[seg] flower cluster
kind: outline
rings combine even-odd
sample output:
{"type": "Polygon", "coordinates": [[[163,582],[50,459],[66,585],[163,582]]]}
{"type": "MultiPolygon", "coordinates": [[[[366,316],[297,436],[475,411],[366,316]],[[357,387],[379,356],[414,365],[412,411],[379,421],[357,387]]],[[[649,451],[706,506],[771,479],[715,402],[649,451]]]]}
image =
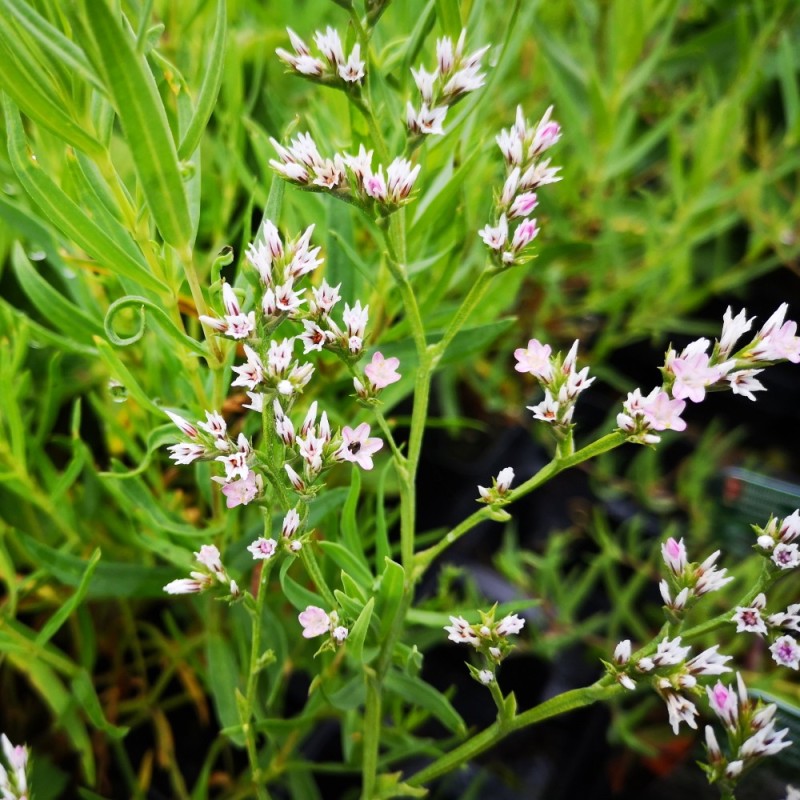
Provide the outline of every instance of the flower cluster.
{"type": "Polygon", "coordinates": [[[0,744],[2,748],[5,764],[0,763],[0,794],[3,800],[29,800],[27,775],[28,763],[28,749],[23,745],[13,745],[5,734],[0,734],[0,744]]]}
{"type": "Polygon", "coordinates": [[[297,616],[303,630],[303,638],[311,639],[328,633],[328,637],[317,653],[327,650],[333,650],[344,643],[348,637],[349,631],[347,627],[340,624],[339,614],[335,611],[327,612],[321,608],[314,606],[309,606],[297,616]]]}
{"type": "Polygon", "coordinates": [[[727,569],[718,569],[715,565],[720,555],[719,549],[713,553],[701,563],[688,563],[686,550],[683,540],[676,540],[671,537],[661,546],[662,556],[667,568],[667,577],[660,582],[659,587],[665,605],[674,618],[678,619],[703,595],[719,589],[734,579],[726,576],[727,569]]]}
{"type": "Polygon", "coordinates": [[[190,578],[174,580],[162,588],[169,594],[191,594],[203,592],[219,585],[225,586],[228,590],[228,594],[221,599],[234,600],[240,598],[240,591],[236,582],[230,578],[222,563],[218,548],[212,545],[202,545],[199,552],[194,553],[195,559],[200,566],[200,570],[190,572],[190,578]]]}
{"type": "Polygon", "coordinates": [[[645,444],[654,444],[661,440],[658,432],[668,429],[683,431],[687,425],[681,417],[687,402],[703,402],[707,392],[727,389],[755,401],[754,393],[765,388],[756,377],[764,367],[782,359],[800,363],[800,338],[796,334],[797,326],[795,322],[784,320],[788,305],[782,304],[748,344],[736,351],[734,347],[743,334],[751,330],[753,319],[748,319],[744,309],[734,316],[729,306],[724,315],[721,335],[709,352],[710,340],[701,338],[689,343],[680,353],[669,347],[662,368],[663,384],[644,396],[638,388],[629,394],[617,419],[619,429],[628,434],[629,441],[645,444]]]}
{"type": "Polygon", "coordinates": [[[796,541],[800,535],[800,508],[782,520],[771,518],[764,529],[754,525],[757,536],[757,548],[772,561],[775,567],[780,570],[788,570],[797,568],[800,564],[800,550],[796,541]]]}
{"type": "Polygon", "coordinates": [[[481,72],[481,60],[489,48],[488,45],[468,55],[464,53],[466,31],[462,30],[461,34],[455,45],[450,37],[443,37],[437,41],[437,67],[431,72],[427,72],[423,66],[411,71],[421,98],[421,104],[418,111],[410,101],[407,104],[406,121],[409,132],[415,135],[444,134],[443,125],[449,106],[453,105],[469,93],[483,86],[485,81],[485,74],[481,72]]]}
{"type": "Polygon", "coordinates": [[[276,49],[277,56],[298,74],[317,82],[337,86],[345,89],[360,84],[365,75],[365,62],[361,59],[360,44],[356,43],[346,59],[339,33],[331,27],[327,27],[325,32],[315,31],[314,41],[322,58],[312,56],[310,48],[292,29],[286,28],[294,53],[281,48],[276,49]]]}
{"type": "Polygon", "coordinates": [[[420,165],[413,166],[409,160],[397,156],[388,166],[380,165],[373,170],[373,150],[367,151],[362,144],[357,155],[335,153],[332,158],[323,158],[309,133],[300,133],[285,147],[271,138],[279,160],[270,160],[270,166],[286,180],[303,188],[314,191],[328,191],[335,196],[369,210],[386,215],[407,203],[420,170],[420,165]]]}
{"type": "Polygon", "coordinates": [[[493,478],[492,487],[487,488],[482,486],[477,486],[480,497],[479,502],[490,504],[502,502],[505,496],[508,492],[515,476],[514,470],[510,467],[506,467],[499,472],[496,478],[493,478]]]}
{"type": "Polygon", "coordinates": [[[741,676],[737,672],[737,690],[718,681],[714,687],[707,687],[708,700],[711,709],[723,724],[728,740],[728,754],[724,753],[711,726],[705,728],[708,763],[701,765],[706,772],[710,782],[718,782],[722,788],[732,793],[733,787],[742,774],[761,759],[778,753],[792,744],[785,737],[789,729],[775,730],[777,706],[750,699],[741,676]]]}
{"type": "Polygon", "coordinates": [[[595,379],[588,377],[588,366],[578,371],[576,366],[578,345],[577,339],[565,357],[560,353],[552,355],[550,346],[541,344],[537,339],[530,339],[527,348],[517,348],[514,353],[517,363],[514,367],[516,371],[533,375],[544,389],[544,399],[537,405],[528,407],[533,413],[534,418],[549,423],[557,439],[561,440],[569,434],[574,426],[572,420],[575,404],[581,392],[588,388],[595,379]]]}
{"type": "Polygon", "coordinates": [[[522,109],[518,106],[515,126],[503,132],[496,138],[507,164],[507,175],[502,191],[496,201],[497,223],[493,226],[488,224],[478,233],[490,250],[494,263],[500,268],[524,263],[530,259],[529,246],[539,231],[536,219],[529,217],[539,203],[535,190],[542,186],[562,180],[557,174],[560,168],[549,166],[550,160],[539,161],[540,156],[559,140],[561,128],[557,122],[551,119],[552,107],[548,108],[541,120],[532,128],[525,120],[522,109]]]}
{"type": "MultiPolygon", "coordinates": [[[[752,601],[749,606],[737,606],[731,621],[737,625],[736,632],[748,632],[766,637],[771,631],[791,630],[800,634],[800,604],[790,605],[785,611],[772,614],[765,614],[767,602],[765,594],[760,592],[752,601]]],[[[774,661],[779,665],[796,670],[800,669],[800,645],[794,637],[788,634],[777,636],[769,649],[774,661]]]]}
{"type": "Polygon", "coordinates": [[[604,662],[607,670],[621,685],[630,690],[636,689],[636,681],[646,675],[667,706],[670,723],[676,736],[682,721],[696,730],[697,706],[686,694],[699,694],[698,676],[718,675],[732,670],[725,664],[732,658],[719,653],[716,645],[687,660],[692,647],[682,645],[680,636],[670,639],[665,636],[658,644],[655,652],[650,656],[645,656],[633,661],[630,640],[624,640],[616,646],[613,663],[604,662]]]}
{"type": "MultiPolygon", "coordinates": [[[[296,343],[301,341],[305,355],[326,349],[338,355],[352,371],[363,352],[369,308],[356,301],[352,306],[345,302],[340,324],[331,315],[340,300],[339,286],[332,287],[323,280],[318,286],[310,286],[310,298],[301,297],[308,289],[298,287],[298,282],[321,265],[320,248],[312,246],[313,225],[294,240],[284,240],[273,222],[266,219],[256,242],[249,246],[247,253],[261,313],[244,313],[233,289],[226,282],[221,289],[225,313],[221,318],[203,317],[205,323],[224,335],[240,340],[246,361],[231,368],[235,376],[231,386],[244,388],[251,402],[243,406],[269,419],[268,432],[273,430],[285,449],[279,463],[274,449],[258,450],[243,432],[234,441],[224,418],[216,411],[206,413],[206,422],[194,425],[175,413],[166,412],[188,441],[169,446],[171,457],[177,464],[189,464],[198,459],[215,460],[225,467],[225,475],[211,478],[221,485],[229,509],[261,499],[264,493],[266,476],[286,473],[292,488],[301,493],[313,492],[324,469],[339,461],[350,461],[367,470],[373,467],[372,457],[382,446],[382,440],[369,437],[370,427],[365,423],[333,432],[324,411],[317,424],[317,403],[313,401],[298,431],[288,413],[314,373],[313,364],[294,357],[296,343]],[[281,339],[268,337],[284,322],[302,326],[302,333],[281,339]]],[[[381,389],[400,379],[398,358],[386,358],[378,351],[355,382],[357,394],[366,399],[373,399],[381,389]]],[[[260,544],[262,557],[271,556],[266,540],[260,544]]]]}
{"type": "Polygon", "coordinates": [[[479,612],[482,620],[477,624],[472,625],[461,616],[450,616],[451,625],[443,627],[448,633],[448,639],[457,643],[469,644],[484,657],[485,663],[483,670],[468,664],[471,676],[486,686],[494,683],[496,668],[514,646],[509,640],[509,636],[519,634],[526,621],[516,614],[506,615],[498,622],[494,621],[496,606],[488,612],[479,612]]]}

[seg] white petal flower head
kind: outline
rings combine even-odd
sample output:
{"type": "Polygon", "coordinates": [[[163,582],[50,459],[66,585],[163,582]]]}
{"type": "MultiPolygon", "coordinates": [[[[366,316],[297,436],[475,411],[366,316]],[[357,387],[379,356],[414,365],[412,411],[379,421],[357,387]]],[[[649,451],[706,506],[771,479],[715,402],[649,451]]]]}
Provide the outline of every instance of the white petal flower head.
{"type": "Polygon", "coordinates": [[[557,421],[560,408],[559,401],[553,397],[549,389],[545,389],[545,397],[538,405],[527,407],[533,414],[534,418],[544,422],[553,423],[557,421]]]}
{"type": "Polygon", "coordinates": [[[794,670],[800,669],[800,646],[796,640],[791,636],[787,634],[778,638],[770,647],[773,659],[777,664],[788,667],[794,670]]]}
{"type": "Polygon", "coordinates": [[[457,643],[463,643],[470,644],[477,648],[480,644],[480,640],[473,630],[469,623],[463,617],[458,617],[450,616],[451,626],[445,626],[443,629],[449,633],[448,639],[457,643]]]}
{"type": "Polygon", "coordinates": [[[529,373],[544,381],[549,381],[552,377],[551,346],[541,344],[537,339],[530,339],[526,348],[517,348],[514,352],[514,356],[517,361],[514,369],[521,373],[529,373]]]}
{"type": "Polygon", "coordinates": [[[496,628],[496,633],[501,636],[506,636],[519,633],[525,625],[525,620],[516,614],[512,614],[505,617],[499,622],[496,628]]]}
{"type": "Polygon", "coordinates": [[[481,683],[487,686],[494,682],[494,674],[489,670],[484,669],[478,672],[478,678],[481,683]]]}
{"type": "Polygon", "coordinates": [[[656,666],[673,666],[681,663],[685,661],[691,649],[690,646],[681,647],[681,637],[679,636],[671,640],[667,637],[663,638],[657,647],[656,653],[652,659],[656,666]]]}
{"type": "Polygon", "coordinates": [[[313,638],[324,634],[329,631],[330,623],[330,618],[329,614],[319,607],[309,606],[298,615],[298,619],[303,629],[303,638],[313,638]]]}
{"type": "Polygon", "coordinates": [[[745,309],[742,309],[734,318],[730,305],[723,316],[723,324],[721,336],[719,341],[721,358],[725,358],[729,355],[738,339],[745,333],[750,331],[754,318],[747,318],[745,309]]]}
{"type": "Polygon", "coordinates": [[[349,633],[348,628],[343,626],[336,626],[331,633],[334,640],[339,644],[343,644],[348,637],[349,633]]]}
{"type": "Polygon", "coordinates": [[[269,560],[276,553],[277,544],[275,540],[270,538],[259,537],[247,547],[254,560],[269,560]]]}
{"type": "Polygon", "coordinates": [[[684,722],[693,729],[697,729],[697,724],[695,719],[698,715],[698,710],[694,703],[681,695],[674,693],[669,693],[666,698],[669,718],[674,734],[678,735],[680,723],[684,722]]]}
{"type": "Polygon", "coordinates": [[[800,550],[796,543],[787,544],[780,542],[773,548],[771,559],[780,569],[788,570],[800,566],[800,550]]]}
{"type": "Polygon", "coordinates": [[[502,214],[498,222],[497,226],[493,227],[487,224],[479,233],[480,237],[489,248],[496,251],[502,250],[508,239],[508,225],[506,215],[502,214]]]}
{"type": "Polygon", "coordinates": [[[177,465],[187,465],[200,458],[203,458],[206,454],[206,450],[202,445],[191,443],[178,443],[167,448],[170,452],[170,457],[177,465]]]}
{"type": "Polygon", "coordinates": [[[356,43],[353,48],[346,63],[339,66],[338,71],[339,76],[347,83],[360,83],[365,75],[365,63],[360,56],[360,44],[356,43]]]}
{"type": "Polygon", "coordinates": [[[739,706],[739,699],[730,686],[726,686],[719,681],[712,687],[706,687],[710,708],[730,730],[734,730],[737,726],[739,706]]]}
{"type": "Polygon", "coordinates": [[[513,468],[507,467],[499,471],[496,480],[496,486],[498,493],[505,494],[509,489],[514,479],[515,475],[513,468]]]}
{"type": "Polygon", "coordinates": [[[632,650],[631,641],[626,639],[618,643],[614,651],[614,659],[615,663],[621,666],[627,663],[630,659],[632,650]]]}

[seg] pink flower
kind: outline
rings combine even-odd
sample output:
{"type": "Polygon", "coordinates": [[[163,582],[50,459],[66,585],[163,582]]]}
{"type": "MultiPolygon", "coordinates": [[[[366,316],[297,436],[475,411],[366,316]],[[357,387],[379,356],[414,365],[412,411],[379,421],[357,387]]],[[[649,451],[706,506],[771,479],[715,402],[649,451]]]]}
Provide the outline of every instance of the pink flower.
{"type": "Polygon", "coordinates": [[[700,402],[704,399],[706,387],[712,385],[723,377],[728,370],[726,365],[709,366],[709,357],[706,353],[699,352],[675,358],[669,364],[671,370],[675,376],[675,380],[672,391],[673,396],[678,400],[688,399],[694,402],[700,402]]]}
{"type": "Polygon", "coordinates": [[[661,546],[663,558],[666,564],[674,574],[678,575],[682,573],[687,565],[687,558],[685,546],[682,539],[678,541],[671,537],[661,546]]]}
{"type": "Polygon", "coordinates": [[[207,568],[211,572],[224,574],[224,569],[221,562],[220,552],[216,546],[210,545],[202,545],[199,552],[194,553],[196,561],[203,566],[207,568]]]}
{"type": "Polygon", "coordinates": [[[327,633],[329,629],[330,621],[328,613],[319,607],[309,606],[298,615],[298,619],[303,629],[303,638],[313,638],[327,633]]]}
{"type": "Polygon", "coordinates": [[[400,380],[401,376],[396,370],[400,363],[398,358],[392,357],[386,360],[378,350],[373,356],[371,363],[366,366],[364,371],[367,377],[370,381],[374,390],[380,390],[400,380]]]}
{"type": "Polygon", "coordinates": [[[226,495],[226,504],[228,508],[233,508],[239,505],[246,505],[252,501],[258,494],[258,490],[255,473],[250,471],[246,478],[231,482],[224,485],[222,489],[223,494],[226,495]]]}
{"type": "Polygon", "coordinates": [[[519,348],[514,351],[514,355],[518,362],[515,366],[515,370],[521,373],[527,372],[544,381],[548,381],[552,376],[552,367],[550,362],[551,346],[541,344],[537,339],[530,339],[527,348],[519,348]]]}
{"type": "Polygon", "coordinates": [[[710,706],[713,711],[728,728],[732,730],[736,728],[738,717],[738,702],[736,694],[731,688],[724,685],[718,680],[714,687],[706,687],[710,706]]]}
{"type": "Polygon", "coordinates": [[[685,408],[685,401],[678,399],[671,399],[666,392],[660,391],[653,397],[648,397],[643,407],[644,418],[654,430],[661,431],[667,429],[682,431],[686,429],[686,422],[680,416],[685,408]]]}
{"type": "Polygon", "coordinates": [[[384,443],[378,438],[369,438],[370,426],[366,423],[361,423],[355,430],[347,426],[342,429],[342,444],[335,454],[336,458],[356,463],[364,469],[369,470],[373,468],[372,455],[381,449],[384,443]]]}

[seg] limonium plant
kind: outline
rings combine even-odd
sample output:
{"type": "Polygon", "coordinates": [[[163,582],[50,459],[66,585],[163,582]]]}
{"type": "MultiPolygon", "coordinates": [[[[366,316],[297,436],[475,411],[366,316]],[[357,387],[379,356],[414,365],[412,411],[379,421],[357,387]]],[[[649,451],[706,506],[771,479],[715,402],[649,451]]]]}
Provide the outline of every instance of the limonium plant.
{"type": "MultiPolygon", "coordinates": [[[[523,606],[493,603],[423,614],[415,607],[424,577],[483,521],[510,521],[509,508],[563,472],[623,447],[656,448],[691,425],[694,408],[714,392],[729,392],[741,403],[755,403],[765,388],[758,376],[778,362],[800,363],[800,338],[786,302],[760,324],[742,308],[727,308],[716,338],[698,338],[652,365],[652,381],[622,396],[603,433],[586,441],[575,410],[596,382],[588,347],[522,335],[501,344],[508,379],[537,392],[524,414],[531,429],[546,433],[549,461],[534,473],[506,466],[474,488],[475,510],[445,531],[424,532],[418,518],[419,461],[431,417],[432,383],[473,323],[492,288],[512,271],[534,270],[538,244],[548,238],[548,219],[539,202],[570,174],[554,161],[560,141],[570,136],[554,106],[532,97],[503,120],[480,117],[495,157],[496,177],[483,225],[468,232],[483,254],[450,313],[431,322],[422,311],[415,267],[427,254],[410,250],[409,225],[433,176],[427,171],[466,118],[482,114],[479,103],[504,48],[461,29],[418,39],[404,76],[379,56],[375,41],[388,0],[337,3],[337,22],[314,31],[301,16],[274,53],[284,81],[304,80],[303,89],[344,104],[353,123],[343,132],[299,109],[292,125],[258,140],[271,173],[259,224],[203,270],[198,269],[194,236],[186,235],[190,207],[173,208],[158,192],[194,179],[200,162],[193,162],[211,106],[187,123],[179,89],[177,143],[162,111],[151,118],[122,112],[129,75],[140,76],[156,108],[161,108],[146,52],[148,28],[133,31],[105,1],[81,16],[75,40],[52,39],[69,54],[119,120],[136,162],[142,195],[130,195],[101,146],[95,170],[84,163],[95,142],[72,132],[80,167],[121,204],[121,214],[98,215],[114,233],[88,237],[51,209],[64,235],[98,261],[112,255],[127,266],[126,286],[150,275],[150,283],[110,303],[100,339],[114,382],[152,415],[146,466],[108,481],[135,480],[152,459],[170,487],[170,512],[185,502],[179,538],[149,548],[171,563],[161,596],[171,631],[195,607],[216,647],[230,631],[241,631],[239,651],[207,649],[205,660],[224,739],[247,752],[237,796],[302,796],[303,743],[323,720],[336,719],[342,737],[342,769],[356,774],[362,799],[424,796],[436,780],[472,762],[516,731],[594,703],[622,703],[655,695],[662,718],[676,736],[695,730],[705,749],[701,768],[726,800],[734,797],[741,777],[793,744],[775,706],[748,690],[745,669],[725,647],[735,637],[759,638],[774,670],[800,669],[800,593],[785,602],[787,585],[800,567],[800,512],[755,521],[752,548],[761,572],[739,597],[731,557],[722,549],[702,552],[689,538],[665,533],[659,542],[659,629],[644,637],[623,639],[597,663],[598,680],[524,709],[504,684],[503,665],[530,636],[523,606]],[[181,349],[185,382],[147,393],[108,343],[146,363],[144,328],[125,339],[114,326],[132,310],[149,313],[181,349]],[[447,642],[461,649],[465,668],[495,719],[484,729],[469,731],[448,697],[420,677],[427,647],[447,642]],[[345,279],[328,251],[338,235],[303,217],[304,201],[346,205],[362,232],[348,256],[354,270],[360,249],[375,256],[373,290],[345,279]],[[141,147],[161,135],[176,169],[151,159],[141,168],[141,147]],[[298,663],[309,682],[301,703],[290,706],[288,683],[298,663]],[[431,741],[417,729],[430,716],[441,720],[452,736],[431,741]],[[403,396],[410,398],[407,419],[394,412],[403,396]],[[123,228],[125,246],[107,244],[123,228]]],[[[19,175],[35,200],[45,202],[37,165],[23,161],[25,134],[18,108],[24,97],[4,95],[6,121],[19,175]]],[[[1,797],[28,798],[28,751],[2,736],[1,797]]],[[[34,34],[45,24],[31,10],[20,17],[34,34]]],[[[194,663],[193,644],[176,640],[194,663]]],[[[80,590],[87,592],[98,553],[80,590]]],[[[165,77],[176,74],[153,54],[165,77]]],[[[38,109],[21,106],[36,121],[38,109]]]]}

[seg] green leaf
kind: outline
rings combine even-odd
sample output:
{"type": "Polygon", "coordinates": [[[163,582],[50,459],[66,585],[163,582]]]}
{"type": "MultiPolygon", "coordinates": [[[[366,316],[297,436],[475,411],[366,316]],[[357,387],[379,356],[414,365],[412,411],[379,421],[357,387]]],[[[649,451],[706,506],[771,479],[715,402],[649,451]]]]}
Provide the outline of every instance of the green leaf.
{"type": "Polygon", "coordinates": [[[463,26],[461,19],[460,6],[458,0],[436,0],[436,13],[440,26],[445,34],[454,39],[454,45],[461,32],[463,26]]]}
{"type": "Polygon", "coordinates": [[[374,579],[365,562],[355,556],[349,548],[337,542],[321,541],[319,545],[325,555],[329,557],[342,569],[349,573],[367,593],[371,590],[374,579]]]}
{"type": "Polygon", "coordinates": [[[295,560],[286,558],[281,566],[279,573],[279,579],[282,591],[291,604],[298,610],[303,610],[310,605],[320,608],[325,608],[325,603],[321,596],[294,581],[288,574],[288,571],[295,562],[295,560]]]}
{"type": "Polygon", "coordinates": [[[129,393],[139,404],[143,408],[160,417],[163,415],[163,410],[156,406],[139,384],[132,374],[119,358],[109,343],[100,337],[95,337],[94,342],[100,357],[106,364],[112,376],[122,384],[129,393]]]}
{"type": "Polygon", "coordinates": [[[386,637],[392,625],[403,598],[405,578],[405,572],[402,566],[386,557],[384,571],[380,579],[380,585],[377,595],[377,615],[380,621],[380,633],[381,639],[386,637]]]}
{"type": "Polygon", "coordinates": [[[12,249],[11,262],[16,276],[25,294],[42,316],[60,330],[82,341],[91,342],[93,337],[102,334],[102,325],[80,308],[73,304],[41,277],[29,260],[19,242],[15,242],[12,249]]]}
{"type": "Polygon", "coordinates": [[[191,235],[191,222],[175,146],[156,83],[144,56],[136,51],[134,39],[104,0],[83,0],[84,16],[93,39],[98,59],[97,65],[121,122],[139,180],[140,186],[157,227],[166,242],[179,250],[188,245],[191,235]]]}
{"type": "Polygon", "coordinates": [[[386,690],[395,693],[408,703],[414,707],[422,707],[428,711],[452,732],[461,735],[466,734],[466,724],[447,698],[429,684],[418,678],[412,677],[395,669],[391,669],[387,674],[384,683],[386,690]]]}
{"type": "Polygon", "coordinates": [[[4,90],[27,115],[66,143],[95,156],[104,152],[102,145],[62,109],[64,104],[51,84],[48,76],[31,56],[5,16],[0,13],[0,84],[4,90]]]}
{"type": "Polygon", "coordinates": [[[346,548],[366,565],[366,560],[362,543],[359,533],[357,519],[357,509],[361,484],[360,470],[354,467],[351,471],[351,483],[348,495],[342,513],[340,524],[340,532],[341,540],[346,548]]]}
{"type": "Polygon", "coordinates": [[[364,660],[364,643],[368,632],[373,610],[375,606],[375,598],[373,597],[367,602],[350,631],[346,644],[347,654],[355,666],[358,667],[365,663],[369,663],[364,660]]]}
{"type": "Polygon", "coordinates": [[[79,75],[96,88],[102,91],[104,87],[81,48],[38,13],[27,3],[22,0],[6,0],[5,5],[9,12],[40,46],[47,50],[62,64],[79,75]]]}
{"type": "Polygon", "coordinates": [[[182,138],[178,151],[178,158],[184,160],[189,158],[196,150],[215,106],[223,77],[226,39],[226,0],[217,0],[214,32],[211,43],[208,63],[203,66],[203,77],[198,96],[195,111],[190,123],[182,138]]]}
{"type": "Polygon", "coordinates": [[[87,563],[83,574],[76,590],[70,598],[58,608],[39,632],[36,638],[36,644],[43,645],[51,639],[86,596],[93,575],[101,557],[101,549],[97,548],[87,563]]]}
{"type": "Polygon", "coordinates": [[[127,727],[117,726],[107,721],[104,714],[89,673],[85,669],[80,669],[71,682],[72,694],[78,702],[94,727],[115,738],[123,738],[128,731],[127,727]]]}
{"type": "Polygon", "coordinates": [[[116,272],[154,291],[166,292],[168,287],[150,273],[145,261],[134,259],[86,215],[60,187],[45,173],[33,154],[28,151],[21,119],[17,108],[7,95],[2,95],[7,132],[9,156],[12,168],[25,189],[50,221],[66,236],[112,272],[116,272]]]}
{"type": "MultiPolygon", "coordinates": [[[[33,562],[66,586],[78,587],[88,599],[109,598],[164,598],[163,586],[175,577],[175,568],[140,564],[105,562],[98,563],[89,571],[91,563],[76,556],[50,547],[23,533],[17,533],[18,540],[33,562]],[[87,572],[90,578],[84,588],[87,572]]],[[[68,601],[76,607],[82,598],[74,600],[77,594],[68,601]]]]}
{"type": "MultiPolygon", "coordinates": [[[[235,693],[239,678],[239,666],[231,645],[219,633],[208,633],[206,640],[206,656],[208,664],[207,675],[209,687],[220,724],[224,727],[234,727],[240,722],[235,693]]],[[[245,738],[241,730],[235,730],[228,733],[229,739],[241,748],[245,745],[245,738]]]]}

